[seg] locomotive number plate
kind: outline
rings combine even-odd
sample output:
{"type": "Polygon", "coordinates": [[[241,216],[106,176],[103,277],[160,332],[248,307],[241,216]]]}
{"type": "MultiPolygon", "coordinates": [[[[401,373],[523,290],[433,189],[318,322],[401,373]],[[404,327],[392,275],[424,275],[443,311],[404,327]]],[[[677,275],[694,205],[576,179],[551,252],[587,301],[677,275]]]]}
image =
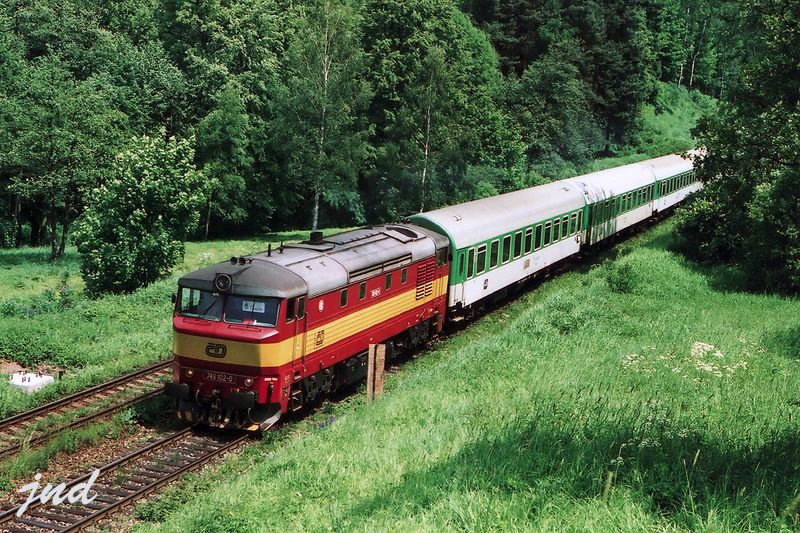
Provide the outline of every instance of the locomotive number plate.
{"type": "Polygon", "coordinates": [[[205,380],[215,381],[219,382],[232,384],[236,382],[235,376],[228,374],[216,372],[209,371],[205,371],[203,376],[205,380]]]}

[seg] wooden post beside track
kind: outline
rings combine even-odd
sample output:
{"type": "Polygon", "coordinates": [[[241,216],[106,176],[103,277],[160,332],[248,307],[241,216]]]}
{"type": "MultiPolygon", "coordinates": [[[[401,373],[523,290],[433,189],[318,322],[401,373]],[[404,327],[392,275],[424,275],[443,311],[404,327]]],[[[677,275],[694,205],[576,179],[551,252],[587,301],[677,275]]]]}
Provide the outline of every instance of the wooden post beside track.
{"type": "Polygon", "coordinates": [[[382,395],[384,390],[384,378],[385,356],[386,348],[384,344],[370,344],[368,354],[367,389],[367,397],[368,401],[372,401],[374,397],[378,397],[382,395]]]}

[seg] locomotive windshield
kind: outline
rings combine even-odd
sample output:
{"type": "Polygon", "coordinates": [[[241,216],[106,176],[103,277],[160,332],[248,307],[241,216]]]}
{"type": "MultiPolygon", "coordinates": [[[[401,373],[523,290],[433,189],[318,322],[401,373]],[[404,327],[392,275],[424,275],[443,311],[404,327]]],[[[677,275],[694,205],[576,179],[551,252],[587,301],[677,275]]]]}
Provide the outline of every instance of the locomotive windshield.
{"type": "Polygon", "coordinates": [[[247,323],[255,325],[274,326],[277,322],[277,317],[280,300],[276,298],[260,298],[245,296],[228,295],[225,307],[225,321],[231,323],[247,323]]]}
{"type": "Polygon", "coordinates": [[[280,303],[280,299],[232,295],[225,295],[197,289],[181,288],[177,308],[177,313],[182,316],[207,320],[218,321],[224,317],[225,322],[240,324],[249,324],[274,327],[277,322],[277,316],[280,303]]]}
{"type": "Polygon", "coordinates": [[[179,297],[177,303],[177,311],[179,315],[194,318],[217,321],[221,319],[223,307],[223,295],[197,289],[181,288],[179,297]]]}

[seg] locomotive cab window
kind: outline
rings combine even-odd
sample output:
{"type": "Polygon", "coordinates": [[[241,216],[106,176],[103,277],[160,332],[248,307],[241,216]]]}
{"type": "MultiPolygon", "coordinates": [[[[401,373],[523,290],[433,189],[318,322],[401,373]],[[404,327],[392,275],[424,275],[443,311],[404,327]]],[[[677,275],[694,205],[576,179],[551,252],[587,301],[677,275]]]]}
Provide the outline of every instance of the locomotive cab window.
{"type": "Polygon", "coordinates": [[[304,318],[305,314],[305,297],[301,297],[297,299],[297,311],[296,315],[298,319],[300,319],[304,318]]]}
{"type": "Polygon", "coordinates": [[[471,248],[468,253],[467,266],[467,279],[472,278],[474,274],[475,256],[475,249],[471,248]]]}
{"type": "MultiPolygon", "coordinates": [[[[400,282],[401,284],[405,284],[407,280],[407,268],[403,268],[401,271],[401,278],[400,282]]],[[[463,262],[463,257],[462,260],[463,262]]]]}
{"type": "Polygon", "coordinates": [[[521,256],[522,252],[522,232],[520,231],[515,234],[514,239],[514,246],[513,255],[515,259],[521,256]]]}
{"type": "Polygon", "coordinates": [[[359,299],[362,300],[366,297],[367,287],[366,281],[359,284],[359,299]]]}
{"type": "MultiPolygon", "coordinates": [[[[238,324],[242,323],[260,326],[274,326],[277,324],[280,299],[276,298],[267,298],[233,295],[227,295],[225,303],[225,309],[224,318],[225,322],[238,324]]],[[[290,301],[294,304],[296,300],[292,299],[290,301]]],[[[292,315],[295,314],[293,309],[292,315]]]]}
{"type": "Polygon", "coordinates": [[[507,263],[510,259],[511,255],[511,237],[512,236],[508,235],[503,238],[502,262],[503,264],[507,263]]]}
{"type": "Polygon", "coordinates": [[[387,273],[385,279],[385,289],[388,290],[392,287],[392,273],[387,273]]]}
{"type": "Polygon", "coordinates": [[[286,304],[286,322],[290,322],[294,320],[296,314],[295,310],[296,300],[292,298],[293,299],[287,299],[286,304]]]}
{"type": "Polygon", "coordinates": [[[348,301],[348,289],[343,289],[340,294],[340,307],[344,307],[347,305],[348,301]]]}
{"type": "Polygon", "coordinates": [[[222,316],[223,306],[223,296],[219,294],[197,289],[181,288],[179,296],[177,300],[177,315],[193,318],[216,321],[220,320],[222,316]]]}
{"type": "Polygon", "coordinates": [[[486,245],[481,245],[478,249],[476,265],[476,274],[482,274],[486,269],[486,245]]]}
{"type": "Polygon", "coordinates": [[[494,268],[498,265],[499,259],[499,240],[493,240],[490,245],[490,264],[489,269],[494,268]]]}

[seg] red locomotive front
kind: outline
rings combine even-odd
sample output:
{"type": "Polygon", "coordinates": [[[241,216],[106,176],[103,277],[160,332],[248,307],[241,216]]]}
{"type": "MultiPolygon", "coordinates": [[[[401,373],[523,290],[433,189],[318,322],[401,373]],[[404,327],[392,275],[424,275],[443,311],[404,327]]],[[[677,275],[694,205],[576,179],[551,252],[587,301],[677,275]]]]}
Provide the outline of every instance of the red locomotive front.
{"type": "Polygon", "coordinates": [[[179,417],[211,425],[263,430],[275,423],[282,414],[299,409],[324,394],[359,381],[366,373],[365,351],[370,343],[386,343],[390,354],[419,343],[442,330],[447,288],[447,240],[437,233],[414,226],[398,225],[355,230],[323,239],[317,233],[308,241],[202,269],[179,278],[174,318],[174,364],[173,379],[166,391],[177,399],[179,417]]]}

